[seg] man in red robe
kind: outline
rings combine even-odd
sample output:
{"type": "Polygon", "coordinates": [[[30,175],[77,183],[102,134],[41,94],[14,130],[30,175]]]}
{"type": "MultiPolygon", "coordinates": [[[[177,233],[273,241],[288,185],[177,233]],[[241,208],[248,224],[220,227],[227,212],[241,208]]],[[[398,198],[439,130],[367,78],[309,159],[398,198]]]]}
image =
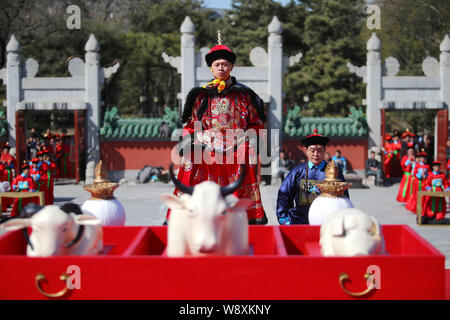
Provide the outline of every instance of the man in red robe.
{"type": "Polygon", "coordinates": [[[62,138],[61,152],[62,158],[61,156],[60,172],[60,176],[63,178],[74,178],[75,176],[75,167],[73,162],[72,162],[70,158],[71,144],[71,137],[66,135],[62,138]]]}
{"type": "Polygon", "coordinates": [[[41,164],[41,169],[45,177],[44,182],[45,180],[46,188],[47,192],[45,198],[45,205],[53,204],[54,202],[54,178],[56,170],[56,164],[51,159],[50,155],[49,150],[44,150],[43,153],[43,158],[40,164],[41,164]]]}
{"type": "MultiPolygon", "coordinates": [[[[46,183],[44,173],[40,165],[40,161],[39,158],[32,158],[29,164],[30,165],[29,174],[33,179],[36,185],[36,191],[40,191],[44,192],[44,198],[45,198],[48,192],[48,191],[46,187],[46,183]]],[[[37,153],[42,153],[42,151],[41,151],[37,153]]]]}
{"type": "Polygon", "coordinates": [[[408,197],[410,193],[408,192],[411,188],[410,189],[412,178],[412,171],[413,165],[415,158],[414,145],[410,142],[408,145],[407,154],[402,157],[401,164],[404,173],[402,178],[397,196],[397,201],[404,203],[406,202],[408,197]]]}
{"type": "Polygon", "coordinates": [[[413,170],[413,174],[414,178],[412,182],[412,187],[413,191],[411,196],[408,199],[406,203],[405,208],[410,211],[416,213],[417,201],[417,192],[425,190],[424,182],[430,170],[429,166],[426,162],[427,153],[423,151],[417,154],[417,158],[418,158],[413,170]]]}
{"type": "Polygon", "coordinates": [[[62,141],[63,137],[63,135],[59,136],[56,141],[55,152],[56,171],[55,178],[61,178],[62,176],[62,167],[63,147],[62,141]]]}
{"type": "MultiPolygon", "coordinates": [[[[25,164],[21,167],[22,173],[15,178],[13,182],[12,187],[13,191],[18,192],[34,192],[37,190],[37,186],[32,178],[29,174],[30,167],[29,164],[25,164]]],[[[18,216],[22,209],[28,204],[32,202],[40,203],[33,198],[25,198],[23,199],[15,199],[14,202],[11,213],[11,217],[18,216]]]]}
{"type": "Polygon", "coordinates": [[[391,176],[391,162],[390,162],[393,155],[392,144],[391,145],[392,140],[392,136],[386,133],[385,138],[385,143],[383,147],[384,151],[383,171],[385,175],[385,178],[390,178],[391,176]]]}
{"type": "MultiPolygon", "coordinates": [[[[446,202],[445,197],[424,196],[422,207],[422,216],[430,218],[434,218],[437,220],[443,220],[445,216],[446,212],[446,202]]],[[[446,180],[445,174],[440,172],[440,167],[441,163],[435,160],[432,164],[433,171],[428,174],[424,184],[427,191],[440,192],[445,191],[449,191],[449,186],[446,180]]]]}
{"type": "Polygon", "coordinates": [[[7,169],[11,170],[10,171],[10,175],[11,183],[13,178],[14,180],[15,175],[15,171],[17,167],[17,162],[15,158],[9,153],[11,148],[9,145],[5,145],[3,149],[2,156],[1,154],[0,161],[6,164],[7,169]]]}
{"type": "MultiPolygon", "coordinates": [[[[9,180],[9,175],[10,175],[7,169],[6,168],[6,164],[2,162],[0,162],[0,182],[4,182],[5,181],[10,183],[10,186],[12,181],[9,180]]],[[[2,212],[6,212],[8,207],[10,198],[3,198],[2,201],[2,212]]]]}
{"type": "MultiPolygon", "coordinates": [[[[247,139],[245,133],[252,132],[256,138],[260,129],[264,128],[265,115],[262,101],[253,90],[237,82],[235,78],[230,76],[236,56],[227,46],[222,45],[219,38],[218,45],[214,46],[205,57],[207,63],[215,79],[203,87],[194,88],[188,93],[181,122],[185,124],[183,131],[183,155],[177,179],[187,186],[194,186],[204,181],[213,181],[222,186],[235,182],[240,174],[240,164],[245,164],[246,177],[234,195],[239,198],[249,198],[254,202],[247,209],[249,224],[266,224],[268,221],[262,205],[257,172],[258,162],[255,149],[254,139],[247,139]],[[200,151],[200,159],[194,154],[195,150],[200,151]],[[228,135],[235,135],[236,140],[230,139],[228,135]]],[[[176,188],[174,194],[180,197],[182,193],[176,188]]]]}
{"type": "Polygon", "coordinates": [[[400,165],[401,146],[401,142],[399,139],[399,135],[397,131],[396,131],[392,137],[392,140],[390,145],[390,149],[391,153],[389,158],[387,159],[389,163],[388,162],[388,166],[390,169],[390,177],[398,177],[402,176],[402,169],[400,165]]]}

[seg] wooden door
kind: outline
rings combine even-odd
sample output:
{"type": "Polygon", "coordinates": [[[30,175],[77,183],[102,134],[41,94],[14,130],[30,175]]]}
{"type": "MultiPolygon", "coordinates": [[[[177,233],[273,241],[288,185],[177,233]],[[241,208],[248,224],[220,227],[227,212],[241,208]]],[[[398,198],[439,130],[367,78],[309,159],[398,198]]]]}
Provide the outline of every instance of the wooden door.
{"type": "Polygon", "coordinates": [[[18,166],[18,168],[16,168],[16,175],[19,175],[21,170],[20,169],[23,163],[26,159],[26,147],[25,120],[25,111],[23,110],[17,110],[16,113],[16,158],[18,166]]]}
{"type": "Polygon", "coordinates": [[[438,110],[436,117],[436,135],[435,139],[436,139],[435,143],[436,147],[435,159],[443,164],[441,168],[446,168],[446,145],[448,138],[448,109],[438,110]]]}
{"type": "Polygon", "coordinates": [[[79,183],[80,181],[85,179],[85,144],[86,146],[85,140],[86,134],[85,136],[86,129],[85,131],[86,121],[86,110],[75,110],[74,113],[75,140],[75,174],[76,182],[79,183]]]}

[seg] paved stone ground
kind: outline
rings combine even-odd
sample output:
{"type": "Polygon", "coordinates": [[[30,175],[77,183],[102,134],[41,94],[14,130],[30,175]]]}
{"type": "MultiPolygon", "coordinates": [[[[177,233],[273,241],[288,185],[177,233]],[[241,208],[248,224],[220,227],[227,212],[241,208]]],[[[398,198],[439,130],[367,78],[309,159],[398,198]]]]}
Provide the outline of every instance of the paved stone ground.
{"type": "MultiPolygon", "coordinates": [[[[418,226],[415,219],[415,215],[406,210],[403,204],[398,203],[395,199],[399,187],[398,183],[388,187],[374,187],[362,189],[350,189],[350,198],[356,207],[373,216],[382,224],[404,224],[409,226],[439,250],[446,256],[446,268],[450,268],[450,226],[418,226]]],[[[159,183],[137,184],[131,182],[121,185],[115,192],[115,196],[123,205],[127,213],[127,220],[126,225],[162,225],[167,208],[161,202],[159,196],[165,193],[172,193],[174,188],[172,184],[159,183]]],[[[81,185],[70,184],[55,186],[55,203],[63,203],[69,201],[81,204],[90,197],[89,193],[83,190],[81,185]]],[[[278,185],[261,186],[263,204],[271,226],[277,224],[275,212],[278,185]]]]}

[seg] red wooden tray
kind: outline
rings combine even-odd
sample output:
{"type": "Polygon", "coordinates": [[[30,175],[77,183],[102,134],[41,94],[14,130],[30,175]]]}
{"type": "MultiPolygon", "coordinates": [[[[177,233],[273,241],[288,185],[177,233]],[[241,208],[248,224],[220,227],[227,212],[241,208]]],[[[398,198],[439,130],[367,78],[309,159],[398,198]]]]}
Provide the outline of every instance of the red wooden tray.
{"type": "Polygon", "coordinates": [[[170,258],[164,255],[167,227],[104,227],[104,250],[100,256],[65,256],[45,258],[30,258],[25,255],[26,243],[20,231],[12,231],[0,237],[0,299],[201,299],[420,299],[445,299],[445,257],[410,228],[403,225],[383,225],[383,232],[389,254],[339,258],[321,257],[319,243],[319,226],[249,226],[251,254],[246,256],[231,256],[170,258]],[[78,266],[81,288],[66,289],[67,281],[59,279],[71,265],[78,266]],[[367,281],[364,277],[369,267],[378,270],[376,287],[360,297],[352,295],[368,290],[367,281]],[[63,293],[61,297],[47,297],[43,293],[63,293]],[[38,275],[45,275],[44,281],[38,275]]]}

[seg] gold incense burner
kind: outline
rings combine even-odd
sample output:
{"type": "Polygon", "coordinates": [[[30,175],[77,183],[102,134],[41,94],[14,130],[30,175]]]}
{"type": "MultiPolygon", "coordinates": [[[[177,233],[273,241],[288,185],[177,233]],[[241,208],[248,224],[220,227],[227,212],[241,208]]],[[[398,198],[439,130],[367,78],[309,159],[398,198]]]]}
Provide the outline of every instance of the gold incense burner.
{"type": "Polygon", "coordinates": [[[346,182],[341,181],[337,178],[338,176],[338,170],[335,164],[331,159],[327,165],[325,172],[326,178],[321,181],[315,181],[315,185],[319,188],[321,192],[320,196],[331,197],[344,197],[344,192],[353,184],[346,182]]]}
{"type": "Polygon", "coordinates": [[[103,200],[114,199],[114,194],[113,196],[114,190],[118,188],[119,184],[118,183],[110,182],[107,178],[107,173],[106,169],[102,165],[102,161],[100,160],[95,169],[95,176],[94,183],[89,185],[84,186],[84,190],[85,190],[91,193],[91,200],[99,200],[99,199],[103,200]]]}

